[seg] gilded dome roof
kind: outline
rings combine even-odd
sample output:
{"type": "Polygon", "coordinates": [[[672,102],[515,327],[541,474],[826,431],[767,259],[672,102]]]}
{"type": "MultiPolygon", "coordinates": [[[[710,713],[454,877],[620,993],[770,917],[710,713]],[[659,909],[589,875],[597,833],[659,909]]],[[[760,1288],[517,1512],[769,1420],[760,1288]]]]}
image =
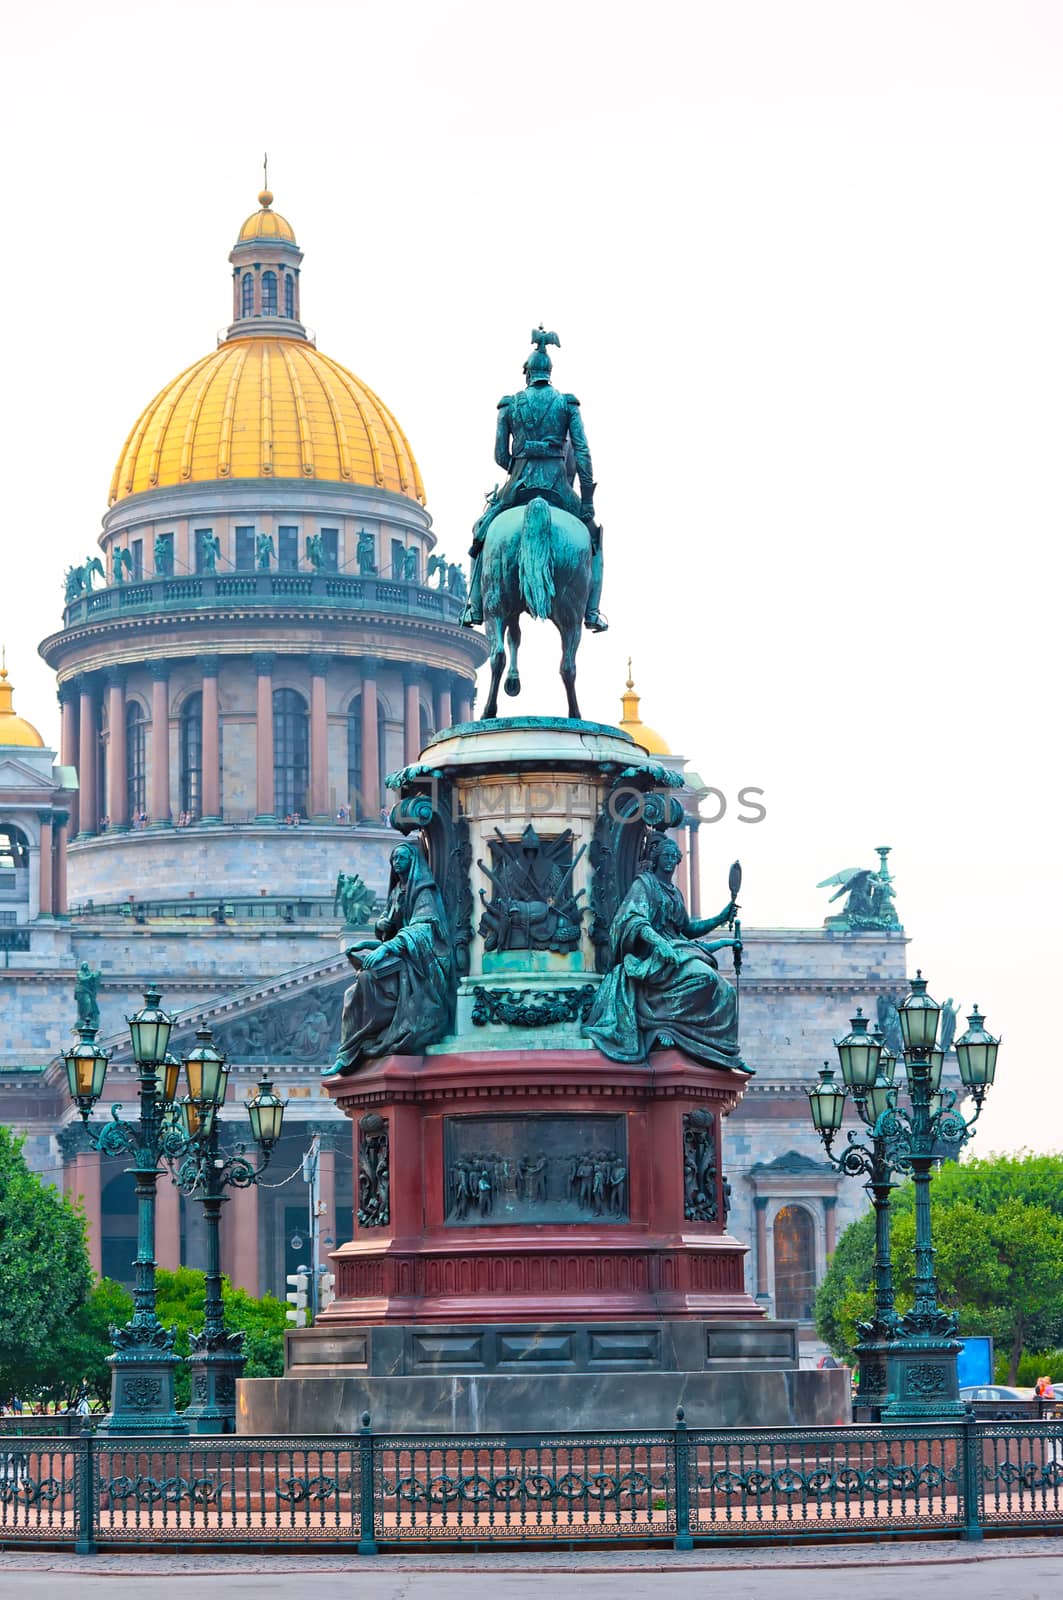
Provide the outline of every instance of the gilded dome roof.
{"type": "Polygon", "coordinates": [[[29,722],[15,714],[13,707],[13,687],[8,680],[6,662],[0,669],[0,747],[10,747],[14,746],[44,748],[44,741],[40,734],[29,722]]]}
{"type": "Polygon", "coordinates": [[[239,231],[238,243],[244,243],[258,239],[280,240],[295,244],[295,235],[292,226],[283,216],[271,210],[273,195],[269,190],[264,190],[259,194],[260,210],[247,218],[239,231]]]}
{"type": "Polygon", "coordinates": [[[661,735],[641,721],[639,713],[640,696],[634,691],[634,685],[631,673],[631,663],[629,659],[626,691],[622,697],[623,714],[619,724],[620,728],[632,736],[635,742],[652,754],[667,755],[672,754],[668,745],[661,735]]]}
{"type": "Polygon", "coordinates": [[[120,455],[110,486],[109,504],[143,491],[222,479],[294,479],[363,484],[424,501],[424,487],[416,461],[398,422],[379,398],[353,374],[302,339],[266,335],[230,340],[179,375],[150,402],[135,424],[120,455]]]}

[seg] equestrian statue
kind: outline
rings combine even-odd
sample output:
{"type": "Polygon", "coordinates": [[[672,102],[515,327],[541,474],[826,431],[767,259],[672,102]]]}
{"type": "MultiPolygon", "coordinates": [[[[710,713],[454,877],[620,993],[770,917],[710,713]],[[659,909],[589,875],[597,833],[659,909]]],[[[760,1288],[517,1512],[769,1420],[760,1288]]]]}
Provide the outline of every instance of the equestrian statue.
{"type": "Polygon", "coordinates": [[[517,660],[521,613],[552,621],[562,637],[561,676],[566,688],[569,717],[580,718],[575,691],[576,655],[583,627],[602,633],[608,626],[599,609],[602,585],[602,530],[595,520],[591,456],[576,396],[557,391],[551,382],[552,362],[546,346],[560,347],[558,336],[541,327],[530,336],[534,348],[524,364],[525,390],[499,401],[494,460],[509,474],[503,487],[494,491],[473,530],[471,586],[463,621],[466,626],[485,624],[490,646],[491,685],[483,716],[495,717],[508,637],[509,665],[504,688],[513,697],[521,692],[517,660]],[[579,494],[572,487],[578,476],[579,494]]]}

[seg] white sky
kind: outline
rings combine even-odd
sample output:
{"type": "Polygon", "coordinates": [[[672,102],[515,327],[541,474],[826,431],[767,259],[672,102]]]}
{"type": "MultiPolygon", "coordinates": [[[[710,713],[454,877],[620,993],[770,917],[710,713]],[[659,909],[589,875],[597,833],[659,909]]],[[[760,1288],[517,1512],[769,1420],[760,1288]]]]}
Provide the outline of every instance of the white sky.
{"type": "MultiPolygon", "coordinates": [[[[1053,3],[752,3],[378,3],[37,4],[6,9],[0,107],[4,151],[2,464],[8,485],[0,621],[20,710],[57,739],[54,684],[35,647],[60,621],[62,571],[94,547],[113,463],[137,412],[169,378],[210,348],[231,313],[228,251],[261,183],[261,151],[270,150],[270,183],[304,250],[303,310],[323,349],[359,373],[399,415],[421,464],[442,548],[456,560],[491,482],[495,401],[518,384],[530,326],[542,319],[562,336],[554,377],[582,398],[607,538],[606,637],[585,639],[578,668],[583,714],[614,720],[630,651],[646,718],[730,797],[745,783],[765,789],[768,819],[754,828],[725,819],[702,834],[707,903],[724,903],[727,863],[742,855],[746,923],[816,925],[828,899],[815,882],[891,843],[900,910],[935,995],[980,1002],[1005,1045],[978,1147],[1061,1147],[1057,1038],[1059,864],[1057,723],[1059,456],[1063,359],[1063,8],[1053,3]]],[[[513,710],[560,711],[556,636],[546,627],[525,630],[525,693],[513,710]]]]}

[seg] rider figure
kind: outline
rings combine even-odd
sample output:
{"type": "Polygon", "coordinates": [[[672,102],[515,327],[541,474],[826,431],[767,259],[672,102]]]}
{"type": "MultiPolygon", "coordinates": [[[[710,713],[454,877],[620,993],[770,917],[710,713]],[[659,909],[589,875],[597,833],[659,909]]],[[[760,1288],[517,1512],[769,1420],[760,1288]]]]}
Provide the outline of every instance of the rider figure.
{"type": "Polygon", "coordinates": [[[583,520],[590,532],[592,552],[591,584],[585,615],[585,627],[603,633],[608,626],[599,611],[603,575],[602,531],[594,519],[592,464],[577,397],[557,391],[551,383],[552,364],[546,345],[561,346],[556,334],[540,328],[531,334],[535,348],[524,363],[525,391],[504,397],[499,401],[495,449],[495,462],[509,473],[505,485],[494,493],[473,529],[471,588],[462,624],[469,626],[483,623],[482,580],[482,550],[489,525],[502,510],[528,503],[537,496],[583,520]],[[580,492],[577,497],[572,482],[578,475],[580,492]]]}

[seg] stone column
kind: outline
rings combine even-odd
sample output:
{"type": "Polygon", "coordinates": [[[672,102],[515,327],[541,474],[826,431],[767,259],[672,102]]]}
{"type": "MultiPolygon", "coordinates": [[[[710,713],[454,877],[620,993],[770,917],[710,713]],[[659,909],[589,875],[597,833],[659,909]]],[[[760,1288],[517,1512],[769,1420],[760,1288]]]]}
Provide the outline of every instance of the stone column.
{"type": "Polygon", "coordinates": [[[38,886],[38,914],[43,917],[52,917],[54,913],[53,868],[53,833],[52,812],[42,810],[38,814],[40,833],[38,886]]]}
{"type": "Polygon", "coordinates": [[[310,812],[312,820],[325,821],[330,817],[328,780],[327,674],[330,659],[326,655],[314,654],[309,659],[311,678],[310,717],[310,812]]]}
{"type": "Polygon", "coordinates": [[[689,823],[689,844],[690,912],[692,918],[696,919],[701,917],[701,889],[699,835],[700,823],[695,819],[689,823]]]}
{"type": "Polygon", "coordinates": [[[259,1198],[257,1186],[244,1189],[229,1189],[230,1201],[223,1211],[221,1230],[222,1269],[230,1278],[233,1284],[256,1296],[259,1292],[259,1198]]]}
{"type": "Polygon", "coordinates": [[[218,682],[219,662],[216,656],[202,657],[202,748],[201,752],[202,772],[202,822],[217,822],[221,821],[219,711],[218,682]]]}
{"type": "Polygon", "coordinates": [[[78,807],[79,821],[79,837],[88,837],[97,834],[99,821],[97,785],[98,767],[98,728],[95,698],[90,680],[82,677],[79,681],[79,728],[78,751],[79,799],[78,807]]]}
{"type": "Polygon", "coordinates": [[[366,657],[361,661],[362,690],[362,783],[361,816],[374,823],[378,822],[381,808],[379,746],[378,737],[377,660],[366,657]]]}
{"type": "Polygon", "coordinates": [[[835,1251],[837,1240],[836,1234],[837,1222],[836,1214],[837,1196],[823,1196],[823,1203],[825,1222],[825,1251],[828,1264],[835,1251]]]}
{"type": "Polygon", "coordinates": [[[180,1193],[175,1184],[171,1181],[167,1172],[163,1169],[158,1181],[156,1197],[156,1266],[169,1271],[176,1271],[181,1264],[180,1215],[180,1193]]]}
{"type": "Polygon", "coordinates": [[[129,827],[126,758],[126,716],[125,673],[123,668],[109,668],[105,676],[107,686],[108,706],[107,795],[106,804],[111,832],[126,831],[129,827]]]}
{"type": "Polygon", "coordinates": [[[405,708],[404,715],[404,760],[409,765],[416,763],[421,752],[420,703],[420,685],[423,675],[423,669],[415,665],[409,665],[404,668],[405,708]]]}
{"type": "MultiPolygon", "coordinates": [[[[272,653],[255,653],[252,658],[257,678],[256,713],[256,821],[275,821],[274,796],[274,752],[272,695],[272,674],[275,658],[272,653]]],[[[256,297],[258,279],[256,275],[256,297]]]]}
{"type": "Polygon", "coordinates": [[[87,1244],[91,1267],[98,1276],[102,1271],[102,1238],[101,1169],[99,1153],[93,1151],[78,1150],[72,1162],[65,1168],[66,1192],[74,1198],[81,1197],[87,1223],[87,1244]]]}
{"type": "MultiPolygon", "coordinates": [[[[78,768],[78,680],[74,679],[59,685],[58,696],[61,709],[60,761],[62,765],[78,768]]],[[[71,791],[72,829],[77,832],[77,811],[78,797],[76,791],[71,791]]]]}
{"type": "Polygon", "coordinates": [[[768,1197],[756,1196],[754,1200],[756,1252],[756,1298],[768,1297],[768,1254],[766,1217],[768,1197]]]}
{"type": "Polygon", "coordinates": [[[151,824],[153,828],[168,827],[171,822],[170,780],[169,693],[169,667],[166,661],[151,662],[152,691],[151,696],[152,718],[150,808],[151,824]]]}
{"type": "Polygon", "coordinates": [[[472,720],[472,686],[464,679],[458,679],[456,687],[456,722],[462,723],[472,720]]]}
{"type": "Polygon", "coordinates": [[[449,676],[441,675],[436,679],[435,694],[435,728],[437,732],[450,726],[453,720],[451,691],[449,676]]]}
{"type": "Polygon", "coordinates": [[[66,917],[68,910],[67,883],[67,851],[69,813],[59,811],[54,814],[54,866],[53,895],[55,915],[59,917],[66,917]]]}

